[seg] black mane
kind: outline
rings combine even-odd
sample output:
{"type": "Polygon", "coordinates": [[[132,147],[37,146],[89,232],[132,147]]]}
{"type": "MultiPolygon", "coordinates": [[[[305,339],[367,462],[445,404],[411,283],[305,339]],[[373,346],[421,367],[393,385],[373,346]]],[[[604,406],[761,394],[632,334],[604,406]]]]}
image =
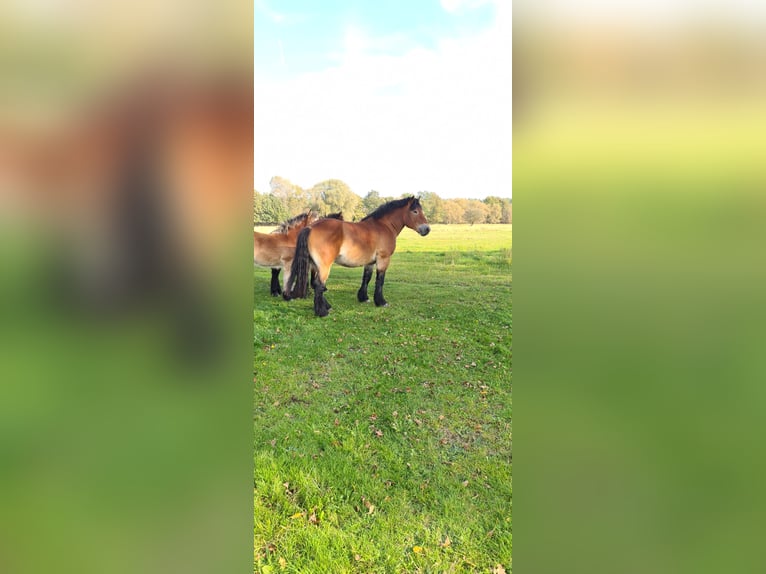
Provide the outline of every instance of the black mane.
{"type": "Polygon", "coordinates": [[[344,219],[341,211],[336,213],[332,213],[324,216],[325,219],[335,219],[343,221],[344,219]]]}
{"type": "Polygon", "coordinates": [[[280,225],[273,233],[285,233],[292,228],[303,221],[311,215],[311,209],[309,211],[295,216],[287,220],[280,225]]]}
{"type": "Polygon", "coordinates": [[[368,219],[378,219],[390,213],[407,205],[410,201],[414,200],[411,207],[414,207],[419,204],[419,200],[413,196],[409,196],[404,198],[390,201],[378,207],[371,213],[364,217],[361,221],[364,221],[368,219]]]}

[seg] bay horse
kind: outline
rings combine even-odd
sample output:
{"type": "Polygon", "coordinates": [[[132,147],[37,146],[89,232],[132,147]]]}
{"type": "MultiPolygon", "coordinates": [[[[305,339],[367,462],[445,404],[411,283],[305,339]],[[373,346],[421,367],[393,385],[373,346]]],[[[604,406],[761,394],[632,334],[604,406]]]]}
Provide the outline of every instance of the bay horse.
{"type": "MultiPolygon", "coordinates": [[[[318,215],[311,210],[284,221],[277,229],[269,233],[253,232],[254,242],[253,260],[255,265],[272,268],[270,292],[272,296],[279,296],[282,292],[278,278],[280,270],[291,263],[299,231],[318,219],[318,215]]],[[[284,277],[285,281],[289,278],[289,274],[286,270],[284,277]]]]}
{"type": "Polygon", "coordinates": [[[364,266],[362,282],[356,296],[360,302],[368,301],[368,285],[372,276],[373,266],[377,266],[374,299],[376,306],[387,306],[383,291],[385,274],[396,247],[396,239],[403,228],[408,227],[425,236],[431,231],[418,198],[410,196],[383,204],[359,222],[349,222],[324,219],[299,233],[292,265],[290,281],[286,285],[285,298],[306,298],[309,269],[316,270],[316,278],[312,285],[314,289],[314,309],[316,316],[326,317],[331,307],[324,295],[326,284],[333,262],[346,267],[364,266]]]}
{"type": "MultiPolygon", "coordinates": [[[[295,250],[298,235],[301,230],[321,219],[313,210],[309,210],[282,223],[277,229],[267,234],[254,231],[254,246],[253,259],[255,265],[272,268],[270,291],[272,296],[278,296],[283,293],[279,283],[279,273],[284,267],[285,271],[283,278],[286,292],[290,274],[290,269],[295,250]]],[[[334,219],[342,219],[342,213],[338,212],[325,216],[334,219]]]]}

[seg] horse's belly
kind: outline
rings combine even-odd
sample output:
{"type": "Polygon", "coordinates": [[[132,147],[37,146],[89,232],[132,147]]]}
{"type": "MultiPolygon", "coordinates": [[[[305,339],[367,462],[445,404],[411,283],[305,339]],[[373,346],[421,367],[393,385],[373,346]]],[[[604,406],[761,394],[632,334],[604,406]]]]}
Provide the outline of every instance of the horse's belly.
{"type": "Polygon", "coordinates": [[[371,263],[370,258],[360,254],[352,254],[341,251],[335,259],[335,263],[345,267],[359,267],[371,263]]]}
{"type": "Polygon", "coordinates": [[[269,255],[263,254],[254,255],[254,265],[262,267],[270,267],[272,268],[281,267],[282,264],[279,256],[273,254],[269,255]]]}
{"type": "Polygon", "coordinates": [[[259,267],[272,268],[281,268],[282,266],[280,262],[259,262],[258,260],[254,260],[254,265],[259,267]]]}
{"type": "Polygon", "coordinates": [[[335,263],[345,267],[358,267],[360,264],[351,259],[340,254],[336,259],[335,263]]]}

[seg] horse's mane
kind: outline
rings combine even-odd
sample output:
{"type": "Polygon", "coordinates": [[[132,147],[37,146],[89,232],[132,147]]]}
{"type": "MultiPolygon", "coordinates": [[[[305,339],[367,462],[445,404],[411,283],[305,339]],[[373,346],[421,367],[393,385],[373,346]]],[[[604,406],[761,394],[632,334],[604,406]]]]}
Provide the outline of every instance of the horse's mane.
{"type": "Polygon", "coordinates": [[[291,218],[280,224],[278,228],[271,233],[280,233],[284,234],[292,228],[301,223],[308,218],[312,213],[311,209],[306,212],[295,216],[291,218]]]}
{"type": "Polygon", "coordinates": [[[339,212],[330,214],[324,216],[325,219],[335,219],[343,221],[344,219],[342,213],[343,212],[339,212]]]}
{"type": "Polygon", "coordinates": [[[404,198],[390,201],[380,206],[361,220],[362,221],[369,219],[378,219],[390,213],[407,205],[410,201],[414,200],[412,207],[419,205],[419,200],[413,196],[409,196],[404,198]]]}

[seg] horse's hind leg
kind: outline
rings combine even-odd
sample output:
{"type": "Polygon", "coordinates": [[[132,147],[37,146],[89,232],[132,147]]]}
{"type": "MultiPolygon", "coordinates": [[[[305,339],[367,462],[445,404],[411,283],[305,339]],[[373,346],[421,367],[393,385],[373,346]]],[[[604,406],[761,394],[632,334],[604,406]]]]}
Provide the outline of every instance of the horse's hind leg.
{"type": "Polygon", "coordinates": [[[357,293],[357,297],[359,302],[365,302],[369,301],[368,292],[368,286],[372,276],[373,265],[368,265],[364,267],[364,268],[361,286],[357,293]]]}
{"type": "Polygon", "coordinates": [[[272,296],[278,296],[283,293],[279,283],[279,278],[280,268],[271,268],[271,284],[270,291],[272,296]]]}
{"type": "Polygon", "coordinates": [[[321,263],[317,265],[317,272],[314,289],[314,310],[316,315],[320,317],[324,317],[328,315],[331,306],[323,294],[327,291],[326,282],[329,276],[331,264],[325,268],[321,263]]]}
{"type": "Polygon", "coordinates": [[[381,271],[379,268],[376,273],[376,280],[374,294],[374,301],[376,306],[387,306],[388,304],[383,295],[383,287],[385,276],[385,270],[381,271]]]}
{"type": "MultiPolygon", "coordinates": [[[[318,282],[317,277],[317,272],[316,268],[312,264],[310,275],[310,284],[312,288],[316,292],[318,282]]],[[[324,303],[328,310],[332,308],[332,304],[331,306],[325,297],[324,299],[324,303]]]]}
{"type": "Polygon", "coordinates": [[[320,317],[324,317],[328,315],[330,308],[329,304],[324,296],[324,292],[327,290],[324,283],[317,281],[314,294],[314,310],[316,315],[320,317]]]}

